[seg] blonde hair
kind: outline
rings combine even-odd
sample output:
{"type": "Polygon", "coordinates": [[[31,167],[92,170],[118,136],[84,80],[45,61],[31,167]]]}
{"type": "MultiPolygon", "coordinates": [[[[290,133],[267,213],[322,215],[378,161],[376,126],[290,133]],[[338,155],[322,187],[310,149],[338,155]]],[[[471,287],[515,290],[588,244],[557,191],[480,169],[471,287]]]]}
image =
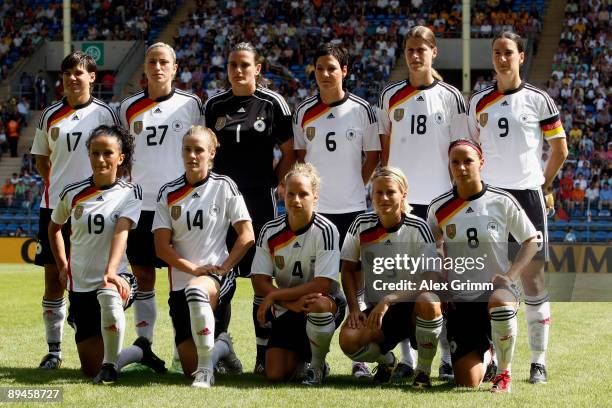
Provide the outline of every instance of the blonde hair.
{"type": "MultiPolygon", "coordinates": [[[[408,183],[406,177],[402,171],[402,170],[396,167],[389,166],[377,167],[371,177],[372,185],[376,179],[381,178],[389,178],[398,184],[400,190],[402,194],[408,194],[408,183]]],[[[403,214],[408,214],[412,211],[412,207],[408,203],[407,198],[402,200],[401,205],[401,210],[403,214]]]]}
{"type": "MultiPolygon", "coordinates": [[[[186,137],[204,135],[208,136],[208,144],[209,150],[213,151],[217,149],[220,145],[217,138],[215,133],[209,128],[203,126],[197,125],[192,125],[187,131],[183,137],[183,143],[186,137]]],[[[213,160],[210,160],[208,164],[209,170],[213,168],[213,160]]]]}
{"type": "MultiPolygon", "coordinates": [[[[424,40],[432,49],[437,47],[435,35],[433,31],[429,28],[425,26],[413,26],[406,35],[404,43],[404,50],[408,40],[412,38],[418,38],[424,40]]],[[[441,81],[443,80],[442,76],[432,66],[432,75],[434,79],[441,81]]]]}
{"type": "Polygon", "coordinates": [[[302,176],[306,177],[310,179],[311,183],[312,192],[317,196],[320,189],[321,179],[316,168],[312,164],[308,163],[294,163],[286,174],[284,178],[285,186],[290,177],[297,176],[302,176]]]}
{"type": "Polygon", "coordinates": [[[163,42],[158,42],[153,44],[148,47],[145,53],[145,58],[149,53],[150,51],[156,48],[163,48],[167,50],[171,56],[173,60],[173,63],[176,63],[176,54],[174,49],[169,45],[163,42]]]}

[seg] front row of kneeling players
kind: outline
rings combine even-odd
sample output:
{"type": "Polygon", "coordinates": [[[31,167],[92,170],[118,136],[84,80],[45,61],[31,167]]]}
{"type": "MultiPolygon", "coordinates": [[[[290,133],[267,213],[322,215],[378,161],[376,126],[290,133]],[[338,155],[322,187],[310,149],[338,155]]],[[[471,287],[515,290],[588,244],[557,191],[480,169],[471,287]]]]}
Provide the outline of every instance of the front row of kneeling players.
{"type": "MultiPolygon", "coordinates": [[[[356,278],[362,248],[377,242],[411,243],[412,256],[436,256],[435,244],[446,243],[445,256],[466,256],[459,252],[470,240],[470,249],[488,253],[487,271],[496,288],[492,291],[473,293],[458,292],[446,311],[456,384],[475,388],[483,381],[491,340],[495,347],[499,364],[495,373],[493,392],[510,391],[510,368],[517,328],[518,295],[514,281],[538,249],[528,243],[534,240],[537,232],[514,199],[502,190],[483,184],[479,176],[484,162],[479,146],[467,140],[458,140],[449,147],[450,169],[457,187],[431,202],[427,223],[409,213],[406,178],[399,169],[385,167],[377,169],[372,177],[372,196],[375,212],[359,215],[351,225],[341,250],[337,228],[315,210],[321,180],[310,164],[295,164],[284,179],[286,214],[267,223],[259,234],[252,269],[254,287],[265,296],[257,312],[260,325],[271,321],[272,334],[266,355],[266,378],[275,381],[301,380],[306,385],[321,384],[330,367],[324,362],[335,330],[343,323],[347,304],[350,313],[339,334],[341,350],[354,361],[379,363],[375,381],[387,382],[397,362],[391,350],[407,337],[419,349],[415,387],[430,388],[430,373],[442,327],[441,301],[434,292],[394,293],[361,308],[356,296],[361,283],[356,278]],[[505,241],[509,232],[523,243],[512,266],[494,245],[505,241]],[[340,287],[340,259],[344,294],[340,287]]],[[[182,156],[186,174],[162,187],[159,193],[153,226],[157,254],[170,265],[170,306],[176,345],[184,372],[194,376],[193,386],[207,388],[214,384],[214,366],[221,360],[227,372],[242,372],[227,332],[227,309],[236,288],[234,268],[255,240],[251,220],[243,198],[231,178],[210,172],[218,143],[212,130],[195,125],[183,137],[182,156]],[[225,243],[230,224],[239,236],[229,253],[225,243]]],[[[84,372],[94,377],[94,383],[113,383],[121,367],[137,360],[159,372],[166,371],[162,361],[152,353],[149,342],[139,337],[132,347],[121,350],[125,329],[124,309],[131,304],[137,283],[128,271],[126,255],[127,233],[137,225],[142,199],[140,187],[121,179],[129,174],[133,149],[131,136],[121,127],[100,126],[92,132],[87,144],[93,176],[64,188],[49,228],[50,241],[61,274],[70,292],[69,322],[75,327],[77,347],[84,372]],[[59,229],[72,217],[71,256],[68,262],[59,229]]],[[[442,280],[440,270],[422,270],[424,279],[442,280]]]]}

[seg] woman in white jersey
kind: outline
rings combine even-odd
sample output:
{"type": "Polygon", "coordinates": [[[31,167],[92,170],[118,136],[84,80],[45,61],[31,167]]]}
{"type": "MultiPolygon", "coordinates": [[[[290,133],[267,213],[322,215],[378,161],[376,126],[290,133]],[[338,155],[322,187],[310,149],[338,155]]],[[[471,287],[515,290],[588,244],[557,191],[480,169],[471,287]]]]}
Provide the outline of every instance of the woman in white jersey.
{"type": "Polygon", "coordinates": [[[251,269],[254,288],[264,296],[257,313],[258,323],[262,326],[271,320],[271,334],[265,357],[265,374],[270,381],[302,380],[303,385],[321,385],[327,370],[325,360],[334,331],[343,320],[346,302],[339,286],[339,245],[337,228],[327,219],[314,211],[319,192],[320,178],[311,164],[294,164],[285,177],[285,202],[287,213],[265,224],[257,240],[256,253],[251,269]],[[299,377],[300,363],[309,363],[303,379],[299,377]]]}
{"type": "MultiPolygon", "coordinates": [[[[340,332],[340,345],[345,354],[354,361],[379,363],[373,381],[380,383],[388,383],[398,363],[391,350],[401,341],[410,338],[413,346],[418,345],[417,373],[413,385],[418,388],[431,388],[430,374],[433,361],[442,329],[443,320],[440,302],[433,293],[419,290],[420,286],[403,292],[380,293],[373,281],[376,271],[364,269],[366,294],[365,300],[369,307],[362,312],[356,298],[357,286],[355,276],[359,263],[365,264],[362,253],[382,251],[381,244],[393,252],[392,256],[425,257],[432,260],[437,258],[435,240],[425,221],[411,214],[407,199],[408,186],[405,177],[400,169],[392,167],[377,168],[372,177],[372,198],[375,212],[359,215],[350,226],[342,247],[342,279],[349,307],[349,315],[340,332]]],[[[440,268],[432,263],[411,271],[416,277],[429,281],[439,281],[440,268]]]]}
{"type": "Polygon", "coordinates": [[[164,363],[153,354],[147,340],[143,337],[137,339],[133,346],[122,351],[122,345],[125,332],[125,320],[124,309],[131,306],[137,287],[135,278],[128,270],[126,251],[128,232],[135,227],[139,219],[142,193],[138,185],[126,182],[120,177],[129,176],[133,153],[133,141],[131,135],[122,127],[102,125],[94,129],[86,143],[93,175],[85,180],[67,185],[60,195],[60,201],[53,211],[48,231],[50,243],[59,271],[60,281],[69,291],[70,303],[68,321],[75,329],[75,338],[83,372],[88,376],[95,376],[93,384],[107,384],[115,382],[120,367],[132,362],[140,362],[159,372],[165,372],[164,363]],[[67,219],[71,217],[71,253],[68,261],[61,230],[67,219]]]}
{"type": "Polygon", "coordinates": [[[186,131],[192,126],[200,123],[201,113],[201,103],[198,97],[173,87],[173,80],[177,71],[176,56],[173,48],[164,43],[158,42],[148,47],[145,56],[144,69],[147,79],[147,88],[123,100],[119,109],[119,118],[122,124],[133,135],[135,148],[132,180],[140,185],[143,191],[142,213],[138,227],[129,234],[128,256],[132,269],[139,280],[139,291],[136,295],[134,306],[136,333],[152,342],[157,313],[155,297],[155,268],[162,268],[166,264],[156,256],[153,235],[151,228],[156,206],[156,198],[161,186],[183,174],[183,167],[180,159],[182,138],[186,131]]]}
{"type": "Polygon", "coordinates": [[[435,236],[445,243],[445,256],[453,260],[470,259],[481,263],[481,267],[466,271],[456,267],[448,272],[447,282],[493,283],[493,288],[484,290],[457,290],[449,291],[450,298],[446,310],[448,337],[451,346],[455,384],[459,386],[478,387],[485,377],[485,354],[493,342],[498,362],[495,372],[491,372],[493,384],[491,391],[496,393],[511,392],[511,365],[518,331],[517,312],[520,294],[517,282],[522,271],[537,251],[535,228],[513,196],[501,189],[484,184],[479,174],[485,164],[480,147],[470,140],[461,139],[452,143],[449,148],[450,168],[456,187],[433,200],[428,210],[428,222],[435,236]],[[507,236],[511,232],[522,245],[513,263],[508,260],[507,236]]]}
{"type": "MultiPolygon", "coordinates": [[[[465,133],[465,120],[466,106],[462,94],[454,87],[444,82],[432,65],[438,53],[435,36],[428,27],[415,26],[406,35],[404,55],[410,78],[389,85],[380,93],[379,104],[382,139],[382,164],[401,168],[407,178],[410,189],[409,199],[413,214],[425,220],[427,207],[433,198],[450,188],[451,182],[448,170],[448,160],[447,151],[450,143],[465,133]]],[[[412,374],[412,364],[409,352],[410,346],[407,341],[402,343],[402,361],[394,373],[392,380],[399,380],[412,374]]],[[[452,372],[448,347],[443,339],[441,343],[443,354],[440,369],[440,378],[452,381],[452,372]]]]}
{"type": "MultiPolygon", "coordinates": [[[[60,285],[58,272],[48,239],[48,227],[52,210],[57,206],[59,194],[66,185],[78,181],[91,174],[85,142],[91,130],[101,125],[113,125],[119,123],[115,111],[103,102],[91,96],[91,87],[96,77],[97,66],[92,57],[80,51],[75,51],[64,58],[61,64],[61,74],[65,97],[44,110],[37,127],[31,151],[36,157],[36,167],[45,182],[45,188],[40,206],[38,243],[35,264],[45,267],[45,290],[42,302],[44,323],[49,352],[42,360],[39,367],[43,369],[53,369],[61,367],[61,344],[66,307],[64,288],[60,285]]],[[[70,220],[62,227],[67,252],[69,252],[70,220]]]]}
{"type": "MultiPolygon", "coordinates": [[[[544,263],[548,260],[546,215],[547,207],[543,193],[549,194],[554,179],[568,154],[565,134],[555,102],[543,91],[521,80],[520,68],[524,60],[524,45],[520,36],[511,32],[501,32],[493,39],[493,65],[496,72],[497,82],[473,95],[469,103],[468,124],[470,137],[481,144],[484,157],[489,164],[483,168],[482,179],[488,184],[502,188],[514,196],[525,210],[529,218],[544,239],[544,250],[537,254],[521,276],[525,297],[528,332],[532,354],[532,360],[529,382],[534,383],[546,383],[545,353],[547,346],[550,321],[550,304],[544,281],[544,263]],[[540,166],[544,141],[550,145],[549,159],[544,170],[540,166]]],[[[547,198],[552,208],[552,194],[547,198]]]]}
{"type": "Polygon", "coordinates": [[[229,335],[218,332],[227,328],[217,324],[216,320],[224,315],[223,309],[228,307],[236,288],[234,268],[255,241],[251,220],[243,198],[234,182],[228,177],[211,172],[218,143],[215,135],[210,129],[200,126],[194,126],[189,129],[182,139],[182,155],[185,172],[182,176],[164,185],[159,191],[153,227],[157,254],[170,266],[170,314],[174,328],[176,345],[184,373],[194,377],[192,386],[202,388],[210,388],[214,383],[213,366],[223,358],[227,371],[239,373],[243,370],[234,352],[229,335]],[[229,252],[225,242],[229,226],[236,230],[237,238],[229,252]]]}
{"type": "MultiPolygon", "coordinates": [[[[347,74],[349,62],[348,50],[330,43],[320,45],[314,56],[315,72],[319,93],[301,103],[296,110],[293,122],[294,144],[298,161],[311,163],[317,168],[322,180],[317,207],[317,212],[329,219],[338,229],[342,243],[350,225],[357,215],[367,210],[365,186],[379,161],[380,143],[377,119],[373,109],[368,102],[343,89],[343,81],[347,74]]],[[[357,377],[370,377],[370,371],[364,363],[353,363],[353,374],[357,377]]]]}

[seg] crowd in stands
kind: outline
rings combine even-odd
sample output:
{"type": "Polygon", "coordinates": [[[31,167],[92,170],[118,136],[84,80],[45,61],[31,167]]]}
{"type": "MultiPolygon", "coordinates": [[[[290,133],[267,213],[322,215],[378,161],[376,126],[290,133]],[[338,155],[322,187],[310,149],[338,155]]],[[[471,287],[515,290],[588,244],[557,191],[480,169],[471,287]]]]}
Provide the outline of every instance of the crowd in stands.
{"type": "MultiPolygon", "coordinates": [[[[461,32],[461,1],[415,0],[404,2],[397,0],[372,0],[368,2],[348,0],[333,2],[298,0],[278,2],[268,1],[233,1],[218,2],[207,0],[198,0],[189,16],[174,33],[174,43],[180,68],[179,87],[197,93],[203,100],[225,88],[225,62],[231,46],[239,41],[251,41],[259,51],[264,73],[272,82],[269,86],[283,94],[292,107],[315,91],[314,68],[311,59],[317,44],[323,40],[341,44],[349,50],[352,60],[347,81],[348,89],[373,103],[387,82],[394,63],[400,55],[404,36],[413,25],[428,25],[441,37],[458,37],[461,32]]],[[[529,13],[523,5],[516,10],[516,0],[489,0],[477,2],[473,9],[473,23],[482,25],[486,20],[496,26],[487,33],[474,31],[474,36],[491,37],[504,27],[514,25],[522,33],[540,30],[539,9],[534,5],[529,13]]]]}
{"type": "Polygon", "coordinates": [[[547,83],[546,90],[557,102],[568,141],[569,155],[556,184],[557,218],[567,220],[574,217],[609,216],[612,197],[612,140],[610,136],[611,117],[609,100],[612,68],[612,54],[607,46],[611,6],[600,0],[569,0],[565,10],[565,19],[558,49],[554,56],[551,77],[547,83]]]}
{"type": "Polygon", "coordinates": [[[19,100],[13,96],[6,102],[0,102],[0,161],[4,154],[10,154],[11,157],[17,157],[18,152],[17,149],[19,137],[22,127],[27,126],[27,122],[30,114],[30,103],[27,97],[21,97],[19,100]]]}

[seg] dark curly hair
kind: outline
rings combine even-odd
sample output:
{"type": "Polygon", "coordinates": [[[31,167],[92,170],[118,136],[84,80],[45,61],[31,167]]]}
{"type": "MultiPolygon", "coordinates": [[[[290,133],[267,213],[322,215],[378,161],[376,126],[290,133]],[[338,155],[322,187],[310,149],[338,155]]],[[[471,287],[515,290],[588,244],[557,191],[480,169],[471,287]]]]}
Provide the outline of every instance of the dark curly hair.
{"type": "Polygon", "coordinates": [[[131,173],[134,151],[134,140],[130,132],[121,126],[116,125],[110,126],[104,125],[100,125],[92,131],[86,143],[87,150],[89,150],[92,140],[98,137],[105,136],[110,136],[117,139],[121,152],[124,156],[123,163],[118,168],[117,173],[117,177],[131,177],[131,173]]]}

